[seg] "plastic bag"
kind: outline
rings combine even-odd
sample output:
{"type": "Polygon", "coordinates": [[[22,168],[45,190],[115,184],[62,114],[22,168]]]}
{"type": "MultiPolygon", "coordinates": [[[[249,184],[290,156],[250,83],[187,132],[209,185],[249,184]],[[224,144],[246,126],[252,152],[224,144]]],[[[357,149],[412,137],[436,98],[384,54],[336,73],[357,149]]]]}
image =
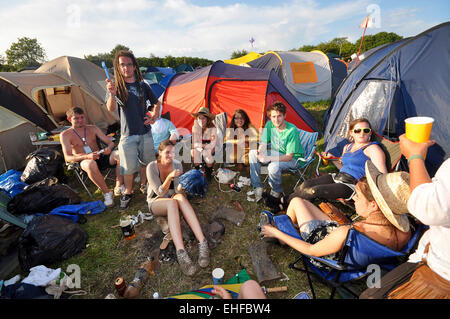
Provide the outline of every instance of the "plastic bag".
{"type": "Polygon", "coordinates": [[[23,191],[24,187],[28,186],[27,185],[27,184],[22,182],[21,179],[22,172],[13,170],[14,169],[11,169],[1,175],[0,176],[0,189],[1,189],[11,198],[23,191]]]}
{"type": "Polygon", "coordinates": [[[62,261],[79,253],[86,247],[88,236],[86,232],[77,224],[69,220],[62,217],[49,215],[35,217],[28,225],[26,229],[19,239],[19,248],[18,252],[19,262],[22,270],[27,272],[33,267],[39,265],[50,265],[54,263],[62,261]]]}
{"type": "Polygon", "coordinates": [[[60,180],[64,180],[64,161],[63,157],[60,152],[53,149],[47,148],[41,148],[29,154],[26,158],[27,164],[23,172],[21,177],[21,181],[28,184],[32,184],[53,176],[58,178],[60,180]]]}
{"type": "Polygon", "coordinates": [[[28,186],[19,194],[18,194],[7,204],[7,208],[10,213],[17,215],[22,214],[43,213],[47,213],[51,211],[55,208],[63,205],[76,204],[80,203],[81,199],[75,191],[67,185],[58,183],[57,178],[53,177],[51,178],[47,178],[41,181],[28,186]]]}
{"type": "Polygon", "coordinates": [[[191,169],[183,174],[179,177],[179,182],[185,191],[189,194],[193,196],[198,196],[202,197],[206,194],[207,188],[207,182],[203,174],[199,170],[195,169],[191,169]]]}

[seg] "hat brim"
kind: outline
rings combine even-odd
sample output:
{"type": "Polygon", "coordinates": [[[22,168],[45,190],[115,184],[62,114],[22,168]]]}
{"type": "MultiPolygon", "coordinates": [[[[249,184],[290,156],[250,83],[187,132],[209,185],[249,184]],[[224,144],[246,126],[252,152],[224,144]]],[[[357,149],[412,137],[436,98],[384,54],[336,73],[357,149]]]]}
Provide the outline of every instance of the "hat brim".
{"type": "Polygon", "coordinates": [[[382,174],[370,160],[366,160],[365,167],[366,177],[373,196],[379,207],[381,211],[384,215],[395,227],[404,232],[408,232],[410,227],[409,221],[406,215],[402,215],[394,214],[385,200],[376,183],[378,176],[382,174]]]}
{"type": "Polygon", "coordinates": [[[216,119],[215,118],[215,115],[210,113],[191,113],[191,117],[192,115],[195,119],[196,118],[200,115],[202,115],[207,117],[211,119],[212,120],[216,119]]]}

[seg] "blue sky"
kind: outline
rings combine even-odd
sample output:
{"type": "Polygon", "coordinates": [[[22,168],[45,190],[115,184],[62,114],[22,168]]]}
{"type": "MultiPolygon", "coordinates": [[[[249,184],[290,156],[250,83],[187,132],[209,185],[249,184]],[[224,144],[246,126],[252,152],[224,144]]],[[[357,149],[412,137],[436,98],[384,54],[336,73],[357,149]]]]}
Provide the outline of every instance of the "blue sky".
{"type": "Polygon", "coordinates": [[[10,1],[0,0],[0,56],[5,56],[5,51],[20,37],[36,38],[45,50],[49,60],[64,55],[80,57],[90,54],[109,52],[117,44],[123,44],[131,48],[137,56],[147,57],[151,54],[158,56],[196,56],[213,60],[228,59],[235,50],[263,52],[270,50],[287,50],[307,44],[316,44],[338,37],[346,37],[353,42],[363,34],[359,26],[368,13],[374,18],[374,27],[367,29],[366,34],[374,34],[381,31],[394,32],[405,37],[415,35],[437,24],[450,21],[450,0],[412,1],[356,0],[352,1],[292,0],[279,1],[259,0],[242,1],[178,0],[157,1],[153,0],[32,0],[10,1]],[[252,36],[255,40],[253,48],[249,41],[252,36]]]}

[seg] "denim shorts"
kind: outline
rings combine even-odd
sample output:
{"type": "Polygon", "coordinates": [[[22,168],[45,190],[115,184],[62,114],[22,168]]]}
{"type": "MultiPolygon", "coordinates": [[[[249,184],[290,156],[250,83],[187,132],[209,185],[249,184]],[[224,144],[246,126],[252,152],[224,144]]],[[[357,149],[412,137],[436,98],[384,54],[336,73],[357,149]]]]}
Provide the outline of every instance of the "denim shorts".
{"type": "Polygon", "coordinates": [[[330,220],[312,220],[310,221],[305,223],[300,226],[301,234],[301,238],[305,239],[309,238],[312,232],[316,229],[320,227],[322,227],[331,226],[331,230],[338,227],[338,223],[334,221],[330,220]]]}
{"type": "Polygon", "coordinates": [[[125,136],[121,137],[118,147],[119,154],[120,160],[120,174],[125,175],[130,175],[138,172],[141,165],[145,166],[155,159],[154,144],[152,135],[150,130],[147,134],[141,135],[137,135],[125,136]]]}

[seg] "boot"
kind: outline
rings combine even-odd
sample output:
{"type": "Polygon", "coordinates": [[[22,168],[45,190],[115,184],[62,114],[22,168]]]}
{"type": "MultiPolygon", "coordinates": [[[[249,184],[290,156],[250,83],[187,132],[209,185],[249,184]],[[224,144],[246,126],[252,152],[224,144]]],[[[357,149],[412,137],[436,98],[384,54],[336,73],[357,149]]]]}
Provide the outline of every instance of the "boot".
{"type": "Polygon", "coordinates": [[[199,256],[198,263],[200,267],[204,268],[208,266],[210,261],[210,253],[209,249],[208,242],[205,237],[205,239],[203,242],[199,243],[199,256]]]}
{"type": "Polygon", "coordinates": [[[193,276],[197,270],[194,263],[192,261],[188,254],[185,250],[179,249],[176,253],[178,262],[183,273],[188,276],[193,276]]]}

